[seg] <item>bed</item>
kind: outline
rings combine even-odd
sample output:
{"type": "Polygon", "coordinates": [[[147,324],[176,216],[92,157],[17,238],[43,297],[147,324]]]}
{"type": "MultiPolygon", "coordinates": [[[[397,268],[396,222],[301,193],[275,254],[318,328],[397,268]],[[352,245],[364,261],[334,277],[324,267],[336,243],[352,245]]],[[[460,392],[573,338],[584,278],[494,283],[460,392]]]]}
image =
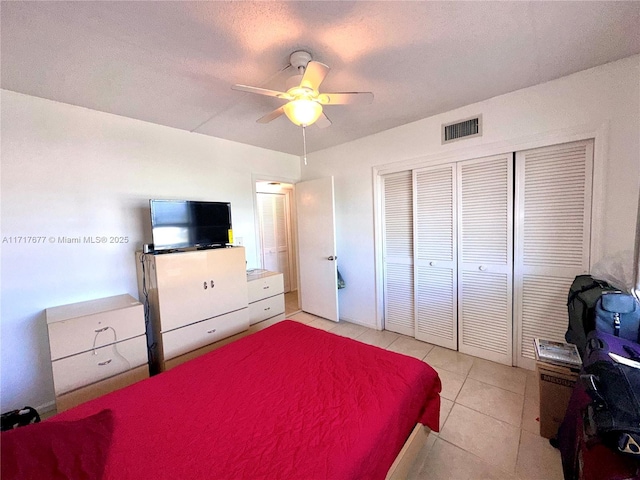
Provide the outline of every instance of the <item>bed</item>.
{"type": "Polygon", "coordinates": [[[419,360],[362,343],[289,320],[285,320],[158,375],[73,408],[39,424],[2,433],[2,479],[28,460],[29,450],[46,452],[42,468],[54,461],[58,470],[78,468],[86,470],[86,478],[121,479],[151,478],[156,479],[383,479],[388,475],[408,438],[418,431],[439,430],[440,380],[432,368],[419,360]]]}

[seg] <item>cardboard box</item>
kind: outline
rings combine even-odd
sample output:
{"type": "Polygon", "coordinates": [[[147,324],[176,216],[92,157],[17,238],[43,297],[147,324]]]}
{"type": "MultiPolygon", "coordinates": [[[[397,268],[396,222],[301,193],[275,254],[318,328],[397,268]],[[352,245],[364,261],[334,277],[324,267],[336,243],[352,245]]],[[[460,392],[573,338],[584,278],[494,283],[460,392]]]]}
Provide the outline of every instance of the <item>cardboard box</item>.
{"type": "Polygon", "coordinates": [[[538,361],[536,364],[540,395],[540,435],[545,438],[552,438],[556,436],[559,427],[562,422],[573,390],[579,375],[578,372],[570,369],[538,361]]]}

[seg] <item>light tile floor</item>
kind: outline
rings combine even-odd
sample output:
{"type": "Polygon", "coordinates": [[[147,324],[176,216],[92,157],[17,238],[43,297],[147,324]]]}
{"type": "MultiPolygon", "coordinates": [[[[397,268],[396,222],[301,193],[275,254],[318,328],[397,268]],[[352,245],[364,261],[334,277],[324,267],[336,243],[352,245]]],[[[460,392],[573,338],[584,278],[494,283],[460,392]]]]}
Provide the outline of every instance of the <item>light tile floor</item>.
{"type": "Polygon", "coordinates": [[[298,305],[298,290],[295,291],[291,291],[284,294],[285,300],[285,314],[288,316],[301,311],[298,305]]]}
{"type": "MultiPolygon", "coordinates": [[[[550,445],[548,440],[539,436],[539,392],[535,374],[529,371],[488,361],[418,341],[412,338],[386,331],[377,331],[362,326],[344,322],[335,323],[303,312],[288,317],[302,323],[383,348],[415,357],[427,362],[439,373],[443,386],[441,396],[440,433],[432,432],[414,464],[409,479],[478,480],[482,479],[547,480],[563,480],[560,453],[550,445]]],[[[256,330],[269,326],[263,322],[251,327],[256,330]]]]}

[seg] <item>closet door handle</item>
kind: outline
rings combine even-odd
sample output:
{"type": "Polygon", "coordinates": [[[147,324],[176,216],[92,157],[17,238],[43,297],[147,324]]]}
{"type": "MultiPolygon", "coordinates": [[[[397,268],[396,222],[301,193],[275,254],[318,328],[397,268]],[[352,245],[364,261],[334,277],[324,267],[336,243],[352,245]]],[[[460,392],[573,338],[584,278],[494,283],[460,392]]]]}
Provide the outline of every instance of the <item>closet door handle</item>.
{"type": "Polygon", "coordinates": [[[206,281],[204,282],[203,283],[203,288],[206,290],[208,287],[208,285],[206,281]]]}
{"type": "Polygon", "coordinates": [[[213,279],[212,281],[211,279],[210,284],[211,288],[214,288],[215,286],[213,279]]]}
{"type": "Polygon", "coordinates": [[[430,261],[429,264],[429,266],[435,266],[436,264],[436,262],[434,261],[430,261]]]}
{"type": "Polygon", "coordinates": [[[334,255],[330,256],[326,259],[330,261],[337,260],[338,257],[336,256],[332,256],[334,255]]]}

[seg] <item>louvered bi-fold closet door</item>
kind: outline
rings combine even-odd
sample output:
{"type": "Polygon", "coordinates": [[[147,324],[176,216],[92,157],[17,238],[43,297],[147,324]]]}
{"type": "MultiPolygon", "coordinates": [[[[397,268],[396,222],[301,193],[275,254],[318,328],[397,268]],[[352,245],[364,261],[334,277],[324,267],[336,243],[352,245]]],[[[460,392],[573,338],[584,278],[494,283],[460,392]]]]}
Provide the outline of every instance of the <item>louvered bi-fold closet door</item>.
{"type": "Polygon", "coordinates": [[[506,154],[498,156],[457,163],[458,180],[458,302],[459,351],[465,353],[509,365],[513,362],[512,308],[513,264],[513,154],[506,154]]]}
{"type": "Polygon", "coordinates": [[[430,167],[414,171],[414,254],[415,274],[414,278],[415,298],[415,338],[437,345],[456,350],[458,346],[457,321],[456,216],[456,168],[454,163],[449,165],[430,167]]]}
{"type": "Polygon", "coordinates": [[[413,216],[412,175],[409,171],[383,176],[383,189],[384,193],[383,206],[384,295],[385,329],[406,335],[414,336],[413,245],[413,216]]]}
{"type": "Polygon", "coordinates": [[[531,368],[535,359],[533,339],[537,337],[563,342],[568,323],[566,302],[570,286],[575,276],[589,271],[589,252],[590,244],[593,141],[589,140],[518,152],[516,156],[516,207],[520,214],[516,223],[514,307],[517,336],[516,365],[531,368]]]}
{"type": "Polygon", "coordinates": [[[276,223],[273,213],[273,204],[274,198],[273,194],[259,193],[256,194],[259,212],[262,267],[268,270],[274,271],[278,268],[277,261],[277,243],[275,223],[276,223]]]}
{"type": "Polygon", "coordinates": [[[283,194],[277,194],[274,198],[274,213],[276,236],[276,249],[278,261],[278,272],[283,273],[284,290],[285,294],[291,290],[289,256],[289,245],[287,203],[287,196],[283,194]]]}
{"type": "Polygon", "coordinates": [[[282,194],[260,193],[256,193],[260,223],[260,231],[262,266],[268,270],[283,273],[284,291],[287,292],[291,290],[290,283],[289,247],[287,225],[287,214],[286,195],[282,194]]]}

